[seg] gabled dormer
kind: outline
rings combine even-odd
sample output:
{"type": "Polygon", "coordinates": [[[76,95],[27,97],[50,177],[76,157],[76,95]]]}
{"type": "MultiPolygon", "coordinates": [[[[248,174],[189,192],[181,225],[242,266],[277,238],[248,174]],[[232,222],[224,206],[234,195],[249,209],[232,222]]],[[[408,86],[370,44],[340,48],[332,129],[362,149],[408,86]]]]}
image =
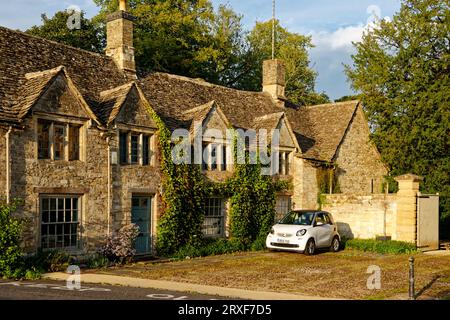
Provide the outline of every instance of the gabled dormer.
{"type": "Polygon", "coordinates": [[[254,119],[253,128],[258,132],[258,141],[265,141],[273,154],[272,157],[272,173],[280,175],[292,175],[292,169],[293,157],[300,152],[300,148],[287,116],[284,112],[280,112],[267,115],[260,117],[254,119]]]}
{"type": "Polygon", "coordinates": [[[16,112],[19,122],[26,126],[30,124],[35,132],[36,142],[35,157],[40,160],[63,161],[77,161],[85,159],[85,150],[86,128],[95,125],[99,126],[100,122],[75,85],[64,67],[60,66],[54,69],[26,74],[26,80],[20,91],[20,100],[13,108],[16,112]]]}
{"type": "Polygon", "coordinates": [[[232,127],[230,122],[214,100],[206,104],[186,111],[183,116],[183,119],[191,123],[189,129],[193,145],[198,148],[193,147],[193,154],[192,158],[195,164],[201,164],[204,171],[230,171],[232,168],[232,158],[231,141],[229,141],[229,135],[227,131],[232,127]]]}
{"type": "Polygon", "coordinates": [[[135,82],[131,82],[122,86],[100,93],[101,102],[98,108],[98,112],[107,128],[112,131],[118,140],[118,158],[116,162],[114,158],[113,163],[117,163],[121,165],[155,165],[156,138],[155,134],[157,130],[157,126],[149,111],[151,107],[138,86],[135,82]]]}

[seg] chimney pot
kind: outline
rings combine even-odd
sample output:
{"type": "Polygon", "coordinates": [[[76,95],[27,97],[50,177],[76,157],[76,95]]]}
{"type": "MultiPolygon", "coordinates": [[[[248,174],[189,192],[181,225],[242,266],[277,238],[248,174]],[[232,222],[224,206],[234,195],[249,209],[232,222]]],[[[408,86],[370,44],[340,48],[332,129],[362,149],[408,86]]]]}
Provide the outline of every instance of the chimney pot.
{"type": "Polygon", "coordinates": [[[123,11],[127,11],[127,1],[125,0],[120,0],[119,6],[119,10],[123,11]]]}

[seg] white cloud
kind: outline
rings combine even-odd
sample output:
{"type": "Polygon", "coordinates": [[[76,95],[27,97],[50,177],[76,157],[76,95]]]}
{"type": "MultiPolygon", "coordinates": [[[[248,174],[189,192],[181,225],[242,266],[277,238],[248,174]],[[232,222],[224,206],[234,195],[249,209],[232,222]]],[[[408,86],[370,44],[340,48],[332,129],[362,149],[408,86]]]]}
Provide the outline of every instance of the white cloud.
{"type": "Polygon", "coordinates": [[[352,42],[357,42],[361,41],[363,33],[367,26],[362,25],[364,24],[359,24],[353,26],[343,27],[331,32],[329,31],[311,32],[312,39],[315,46],[329,49],[333,50],[352,47],[352,42]]]}
{"type": "MultiPolygon", "coordinates": [[[[372,5],[367,8],[367,13],[369,16],[366,23],[364,25],[362,22],[344,27],[341,27],[332,31],[312,31],[308,34],[312,35],[313,43],[318,47],[324,47],[333,50],[348,49],[353,47],[352,42],[360,42],[365,31],[376,28],[381,16],[381,10],[379,6],[375,5],[372,5]]],[[[390,17],[386,16],[383,20],[390,21],[390,17]]]]}
{"type": "Polygon", "coordinates": [[[351,55],[356,52],[353,42],[358,42],[362,40],[363,33],[371,24],[358,23],[356,24],[338,28],[331,31],[309,31],[308,34],[312,36],[312,41],[315,46],[310,52],[311,59],[313,68],[318,72],[317,85],[317,90],[321,91],[324,90],[333,100],[344,95],[353,94],[349,87],[344,70],[344,64],[352,64],[351,55]]]}

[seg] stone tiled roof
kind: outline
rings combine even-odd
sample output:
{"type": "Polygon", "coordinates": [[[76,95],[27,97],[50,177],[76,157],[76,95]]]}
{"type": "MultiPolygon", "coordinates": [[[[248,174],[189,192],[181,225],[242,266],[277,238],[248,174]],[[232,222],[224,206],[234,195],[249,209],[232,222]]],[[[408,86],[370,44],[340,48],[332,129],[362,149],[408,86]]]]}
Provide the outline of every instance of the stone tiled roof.
{"type": "Polygon", "coordinates": [[[238,128],[250,128],[254,118],[276,112],[283,112],[283,109],[278,107],[274,104],[270,95],[259,92],[253,92],[241,91],[211,84],[203,81],[189,78],[161,73],[154,73],[139,81],[141,87],[148,100],[157,113],[164,119],[170,118],[175,119],[183,119],[183,114],[188,110],[204,105],[214,100],[217,106],[220,107],[232,125],[238,128]]]}
{"type": "Polygon", "coordinates": [[[208,115],[211,111],[216,101],[212,101],[200,106],[187,110],[181,114],[180,120],[191,121],[189,122],[199,121],[203,121],[208,115]]]}
{"type": "Polygon", "coordinates": [[[113,60],[106,56],[74,48],[51,41],[45,40],[5,28],[0,26],[0,117],[4,120],[14,120],[14,116],[8,112],[12,106],[17,105],[21,97],[21,91],[26,81],[26,73],[40,72],[64,66],[78,89],[86,100],[97,100],[100,92],[116,87],[128,82],[125,75],[118,70],[113,60]]]}
{"type": "Polygon", "coordinates": [[[266,115],[253,119],[253,122],[251,127],[256,130],[263,129],[268,130],[266,131],[270,132],[270,130],[276,129],[276,127],[280,121],[284,114],[283,112],[277,112],[279,113],[275,113],[266,115]]]}
{"type": "Polygon", "coordinates": [[[50,85],[52,80],[62,71],[62,66],[57,68],[32,74],[26,74],[26,80],[22,86],[19,90],[20,94],[18,97],[17,104],[10,106],[7,111],[14,117],[22,118],[26,115],[34,103],[37,101],[50,85]]]}
{"type": "Polygon", "coordinates": [[[332,160],[339,146],[342,141],[356,110],[360,103],[358,100],[345,102],[304,107],[299,108],[298,111],[292,111],[288,109],[288,114],[291,124],[304,155],[306,157],[328,161],[332,160]]]}
{"type": "Polygon", "coordinates": [[[249,92],[236,90],[214,85],[198,80],[161,73],[154,73],[139,81],[139,83],[147,99],[158,114],[164,119],[175,119],[172,123],[173,128],[183,126],[177,119],[185,119],[183,115],[186,111],[206,104],[212,100],[219,106],[232,125],[237,128],[254,128],[258,126],[272,127],[278,116],[285,112],[287,117],[305,157],[326,161],[331,161],[338,147],[341,142],[358,105],[360,101],[355,101],[306,107],[299,107],[298,109],[277,107],[269,95],[259,92],[249,92]]]}
{"type": "MultiPolygon", "coordinates": [[[[205,117],[214,104],[235,128],[272,127],[279,116],[285,114],[299,143],[303,155],[308,158],[326,161],[331,161],[341,142],[358,105],[357,101],[309,107],[298,107],[288,103],[286,109],[276,105],[268,93],[241,91],[211,84],[198,79],[194,79],[162,73],[152,73],[144,78],[138,80],[134,83],[141,89],[149,103],[170,128],[190,128],[193,119],[205,117]]],[[[24,110],[45,91],[46,86],[62,65],[79,92],[101,122],[106,125],[114,119],[132,86],[132,79],[127,79],[125,74],[118,70],[113,60],[106,56],[81,50],[0,27],[0,121],[15,122],[24,114],[24,110]],[[33,77],[30,73],[37,73],[33,77]]]]}
{"type": "Polygon", "coordinates": [[[134,82],[129,83],[100,93],[100,103],[95,106],[94,109],[96,113],[103,122],[103,123],[108,124],[112,122],[119,113],[121,108],[133,86],[134,82]]]}

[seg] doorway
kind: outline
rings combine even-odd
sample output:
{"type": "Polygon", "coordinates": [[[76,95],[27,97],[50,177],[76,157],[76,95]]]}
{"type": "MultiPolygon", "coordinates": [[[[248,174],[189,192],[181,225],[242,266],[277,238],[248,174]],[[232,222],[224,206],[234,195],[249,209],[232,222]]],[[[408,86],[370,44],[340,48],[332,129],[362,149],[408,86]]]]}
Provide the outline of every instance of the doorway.
{"type": "Polygon", "coordinates": [[[149,254],[152,252],[151,243],[151,223],[153,198],[148,196],[133,196],[132,199],[131,222],[139,227],[140,232],[135,242],[136,254],[141,255],[149,254]]]}

